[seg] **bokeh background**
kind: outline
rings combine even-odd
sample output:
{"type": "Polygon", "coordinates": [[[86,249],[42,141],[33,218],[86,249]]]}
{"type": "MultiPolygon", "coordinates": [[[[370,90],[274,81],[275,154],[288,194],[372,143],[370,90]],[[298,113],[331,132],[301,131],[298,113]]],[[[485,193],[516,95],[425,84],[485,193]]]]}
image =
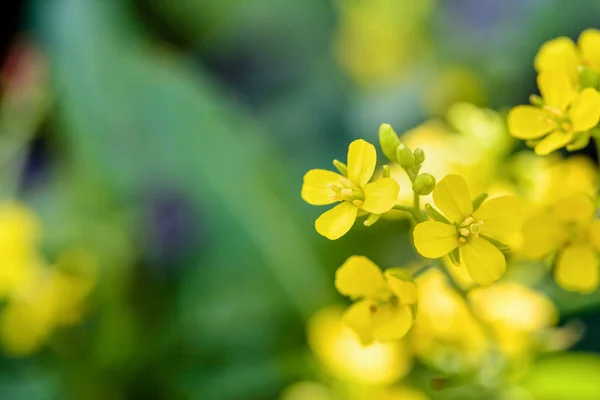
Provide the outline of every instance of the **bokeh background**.
{"type": "MultiPolygon", "coordinates": [[[[307,320],[318,310],[329,304],[345,304],[332,285],[335,269],[351,254],[365,254],[380,265],[401,265],[415,257],[408,243],[406,221],[381,221],[368,230],[359,228],[333,243],[314,232],[313,221],[321,210],[305,205],[299,196],[303,173],[312,168],[329,168],[332,158],[344,159],[347,144],[360,137],[376,144],[379,124],[387,121],[400,133],[432,118],[443,118],[451,104],[462,100],[504,112],[536,91],[533,58],[542,42],[563,35],[575,38],[583,29],[600,26],[600,5],[597,1],[527,0],[304,0],[20,0],[2,9],[2,101],[0,111],[0,191],[3,201],[18,199],[36,214],[41,226],[40,251],[52,263],[72,248],[94,258],[94,287],[87,297],[84,315],[68,327],[58,329],[26,355],[6,349],[0,359],[0,399],[167,399],[244,400],[275,399],[294,382],[322,379],[306,337],[307,320]]],[[[580,320],[587,328],[574,350],[589,353],[600,352],[600,294],[576,295],[552,289],[548,291],[560,310],[561,322],[580,320]]],[[[559,368],[549,369],[547,381],[576,372],[577,358],[559,368]]],[[[567,396],[568,383],[550,399],[596,399],[588,394],[567,396]]],[[[588,381],[598,380],[598,360],[592,357],[588,381]]],[[[307,400],[325,398],[308,390],[307,400]]],[[[27,335],[20,326],[14,335],[27,335]]]]}

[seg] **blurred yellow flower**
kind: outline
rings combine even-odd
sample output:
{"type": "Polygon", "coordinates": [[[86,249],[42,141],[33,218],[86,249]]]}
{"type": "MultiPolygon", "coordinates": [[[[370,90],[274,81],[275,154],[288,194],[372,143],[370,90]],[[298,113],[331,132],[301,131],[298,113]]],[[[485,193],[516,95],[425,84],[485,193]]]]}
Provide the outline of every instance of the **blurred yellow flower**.
{"type": "Polygon", "coordinates": [[[417,356],[425,363],[447,372],[459,372],[476,367],[481,361],[487,350],[488,343],[481,325],[473,315],[462,297],[447,285],[446,278],[439,270],[429,270],[416,279],[419,309],[414,326],[409,335],[410,342],[417,356]]]}
{"type": "Polygon", "coordinates": [[[15,356],[27,356],[37,351],[58,327],[73,325],[80,320],[85,299],[91,290],[94,282],[93,267],[93,261],[85,252],[67,253],[59,262],[58,266],[53,268],[41,267],[36,270],[35,279],[25,287],[21,287],[19,295],[12,297],[0,314],[0,337],[3,348],[9,354],[15,356]],[[63,261],[69,264],[75,260],[82,263],[74,266],[80,271],[63,270],[63,261]]]}
{"type": "Polygon", "coordinates": [[[344,320],[356,333],[365,346],[375,341],[387,341],[401,338],[408,332],[413,322],[413,311],[416,301],[416,287],[410,275],[405,270],[394,268],[389,269],[382,273],[381,269],[366,257],[360,256],[352,256],[336,271],[335,287],[342,294],[358,300],[345,313],[344,320]]]}
{"type": "Polygon", "coordinates": [[[569,150],[577,150],[587,145],[590,137],[589,130],[595,127],[600,119],[600,94],[596,89],[586,88],[580,93],[576,92],[566,72],[559,70],[549,70],[539,73],[537,80],[539,89],[543,99],[543,104],[539,106],[523,105],[513,108],[508,115],[508,124],[510,133],[517,138],[527,140],[539,140],[535,145],[535,152],[539,155],[546,155],[565,146],[569,150]]]}
{"type": "Polygon", "coordinates": [[[35,215],[22,205],[11,203],[0,204],[0,255],[2,253],[0,273],[0,300],[12,296],[19,292],[23,286],[27,286],[34,278],[36,268],[43,263],[37,249],[40,227],[35,215]]]}
{"type": "Polygon", "coordinates": [[[540,293],[514,283],[500,283],[489,287],[482,287],[472,290],[469,294],[469,298],[474,311],[480,320],[493,330],[497,343],[506,355],[513,357],[520,356],[531,350],[540,332],[555,325],[558,321],[558,311],[555,306],[547,297],[540,293]]]}
{"type": "Polygon", "coordinates": [[[600,249],[600,221],[595,220],[596,206],[592,198],[585,194],[577,194],[560,200],[529,218],[523,225],[524,245],[523,251],[531,258],[541,258],[559,251],[554,272],[557,283],[566,290],[577,291],[584,293],[590,292],[596,289],[599,283],[598,256],[600,249]]]}
{"type": "Polygon", "coordinates": [[[569,76],[572,82],[576,84],[578,77],[578,67],[582,66],[586,66],[600,73],[600,31],[596,29],[587,29],[580,34],[577,45],[569,37],[561,37],[548,41],[541,46],[535,58],[534,64],[537,71],[560,70],[565,71],[569,76]]]}
{"type": "Polygon", "coordinates": [[[373,343],[367,346],[363,345],[355,333],[343,321],[344,311],[342,307],[332,306],[323,309],[316,313],[310,320],[308,326],[308,342],[315,355],[331,375],[347,381],[360,382],[371,384],[388,384],[405,376],[410,370],[412,363],[412,358],[404,342],[400,341],[381,343],[373,343]]]}
{"type": "Polygon", "coordinates": [[[302,198],[311,205],[327,205],[337,202],[341,203],[323,214],[316,220],[315,225],[317,232],[331,240],[335,240],[347,233],[354,223],[359,209],[374,214],[382,214],[393,208],[397,200],[399,189],[398,183],[390,178],[384,178],[368,183],[373,175],[376,165],[376,151],[374,146],[363,140],[356,140],[350,144],[348,152],[347,169],[346,176],[326,170],[315,169],[310,171],[305,175],[301,193],[302,198]]]}
{"type": "Polygon", "coordinates": [[[461,258],[474,281],[481,285],[490,285],[504,274],[506,266],[506,260],[501,251],[493,244],[519,229],[521,225],[521,203],[517,198],[509,196],[502,196],[486,201],[479,208],[474,209],[467,185],[463,178],[457,175],[448,175],[438,183],[433,193],[434,202],[447,219],[443,221],[428,221],[418,224],[414,230],[414,243],[418,252],[426,258],[439,258],[459,248],[461,258]]]}

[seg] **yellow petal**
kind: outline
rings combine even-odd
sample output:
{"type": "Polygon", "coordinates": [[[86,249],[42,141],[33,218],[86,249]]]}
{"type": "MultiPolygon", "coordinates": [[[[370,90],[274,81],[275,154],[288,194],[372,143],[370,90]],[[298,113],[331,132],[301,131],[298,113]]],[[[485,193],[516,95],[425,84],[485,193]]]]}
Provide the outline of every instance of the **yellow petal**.
{"type": "Polygon", "coordinates": [[[591,197],[583,193],[579,193],[565,198],[555,203],[552,208],[553,217],[565,223],[578,222],[582,222],[586,223],[592,219],[596,211],[596,208],[594,202],[591,197]]]}
{"type": "Polygon", "coordinates": [[[439,258],[454,250],[458,245],[456,226],[434,221],[427,221],[417,225],[414,230],[414,244],[418,252],[425,257],[430,258],[439,258]]]}
{"type": "Polygon", "coordinates": [[[383,178],[368,184],[363,188],[365,196],[364,204],[363,204],[362,209],[371,213],[380,214],[387,212],[397,203],[398,194],[400,189],[398,184],[393,178],[383,178]]]}
{"type": "Polygon", "coordinates": [[[600,93],[596,90],[592,88],[586,88],[576,98],[568,111],[568,115],[572,124],[574,132],[582,132],[587,131],[596,126],[600,118],[600,93]]]}
{"type": "Polygon", "coordinates": [[[386,300],[390,295],[387,285],[380,268],[365,256],[352,256],[337,270],[335,278],[335,285],[337,289],[341,294],[354,298],[359,298],[363,297],[386,300]]]}
{"type": "Polygon", "coordinates": [[[576,75],[576,69],[579,64],[579,57],[575,43],[570,38],[564,37],[559,37],[543,44],[537,54],[534,61],[535,69],[539,72],[546,70],[560,69],[566,71],[571,75],[576,75]]]}
{"type": "Polygon", "coordinates": [[[587,29],[579,35],[578,44],[582,54],[582,57],[587,64],[598,71],[600,67],[600,31],[596,29],[587,29]]]}
{"type": "Polygon", "coordinates": [[[349,146],[347,162],[348,173],[348,177],[350,181],[362,187],[369,181],[373,174],[376,166],[376,151],[373,145],[361,139],[352,142],[349,146]]]}
{"type": "Polygon", "coordinates": [[[510,134],[516,138],[526,140],[539,138],[554,129],[556,126],[555,122],[551,119],[547,111],[533,106],[523,105],[512,108],[508,115],[508,126],[510,134]]]}
{"type": "Polygon", "coordinates": [[[560,111],[565,111],[567,107],[571,102],[576,92],[575,92],[569,76],[567,72],[560,70],[548,70],[540,72],[537,78],[538,87],[546,105],[560,111]]]}
{"type": "Polygon", "coordinates": [[[528,219],[523,225],[523,251],[528,257],[535,258],[541,258],[557,250],[560,245],[566,240],[566,232],[560,222],[552,215],[548,213],[540,213],[528,219]]]}
{"type": "Polygon", "coordinates": [[[335,192],[330,187],[330,185],[339,185],[342,176],[331,171],[318,169],[314,169],[309,171],[305,174],[301,194],[303,200],[312,205],[327,205],[336,202],[332,197],[335,192]]]}
{"type": "Polygon", "coordinates": [[[590,240],[595,249],[600,252],[600,221],[596,220],[590,225],[590,240]]]}
{"type": "Polygon", "coordinates": [[[401,304],[415,304],[417,300],[417,289],[415,284],[410,275],[407,271],[400,268],[390,268],[385,271],[384,275],[389,287],[399,300],[401,304]]]}
{"type": "Polygon", "coordinates": [[[491,285],[504,274],[506,267],[506,261],[504,256],[498,249],[483,238],[471,238],[468,242],[461,247],[461,255],[469,273],[475,282],[481,285],[491,285]]]}
{"type": "Polygon", "coordinates": [[[324,213],[316,220],[315,225],[317,232],[331,240],[336,240],[348,232],[351,228],[355,221],[358,209],[356,206],[348,202],[344,202],[324,213]]]}
{"type": "Polygon", "coordinates": [[[375,305],[374,303],[368,300],[362,300],[351,305],[346,311],[343,317],[344,323],[352,329],[357,335],[363,346],[370,345],[373,341],[372,309],[375,305]]]}
{"type": "Polygon", "coordinates": [[[379,307],[372,317],[373,337],[376,340],[381,342],[400,339],[405,336],[412,326],[413,320],[413,316],[411,306],[405,305],[394,305],[386,304],[386,305],[379,307]]]}
{"type": "Polygon", "coordinates": [[[517,230],[521,227],[523,221],[522,217],[523,211],[523,204],[521,200],[512,196],[501,196],[489,200],[483,203],[480,208],[474,212],[473,217],[477,220],[483,222],[482,231],[483,234],[500,238],[517,230]]]}
{"type": "Polygon", "coordinates": [[[458,175],[451,174],[442,179],[435,188],[433,192],[433,198],[436,205],[442,212],[447,217],[454,222],[461,222],[473,213],[472,200],[468,188],[464,179],[458,175]]]}
{"type": "Polygon", "coordinates": [[[557,283],[566,290],[576,291],[584,293],[590,293],[598,287],[598,260],[594,249],[586,245],[576,244],[565,249],[560,256],[556,267],[555,276],[557,283]]]}
{"type": "Polygon", "coordinates": [[[566,146],[573,138],[573,133],[565,133],[561,131],[555,131],[549,135],[536,144],[535,149],[535,153],[539,155],[547,155],[554,151],[566,146]]]}

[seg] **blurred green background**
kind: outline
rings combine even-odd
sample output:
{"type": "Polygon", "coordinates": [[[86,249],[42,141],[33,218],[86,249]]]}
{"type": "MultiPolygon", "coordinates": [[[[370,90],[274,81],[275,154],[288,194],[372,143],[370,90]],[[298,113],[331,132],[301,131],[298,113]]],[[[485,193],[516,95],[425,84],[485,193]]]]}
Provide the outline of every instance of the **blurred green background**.
{"type": "MultiPolygon", "coordinates": [[[[0,362],[0,399],[197,399],[210,400],[275,399],[288,384],[312,376],[304,332],[307,318],[324,305],[341,301],[333,287],[333,271],[351,254],[365,254],[381,265],[399,265],[413,257],[401,221],[382,221],[368,230],[359,228],[333,243],[315,233],[313,223],[320,210],[303,203],[299,196],[303,173],[312,168],[328,168],[333,158],[343,159],[348,142],[359,137],[376,143],[379,123],[390,123],[400,132],[443,113],[454,101],[465,100],[502,111],[525,101],[535,90],[534,54],[544,41],[564,34],[574,38],[587,27],[600,27],[600,3],[593,0],[423,0],[304,0],[21,0],[2,10],[3,115],[0,134],[0,191],[5,198],[16,196],[38,213],[43,226],[42,250],[51,259],[67,248],[85,248],[97,257],[99,268],[97,286],[84,322],[58,335],[32,357],[3,357],[0,362]]],[[[577,349],[600,352],[600,324],[593,299],[561,294],[562,318],[583,318],[589,329],[577,349]]]]}

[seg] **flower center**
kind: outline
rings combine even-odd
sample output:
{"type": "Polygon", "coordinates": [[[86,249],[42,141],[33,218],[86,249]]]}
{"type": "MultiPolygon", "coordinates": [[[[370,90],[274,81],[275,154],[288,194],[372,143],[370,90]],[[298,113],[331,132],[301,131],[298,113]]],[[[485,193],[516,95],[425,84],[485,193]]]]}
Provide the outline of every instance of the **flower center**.
{"type": "Polygon", "coordinates": [[[335,184],[329,184],[328,187],[332,191],[331,195],[331,199],[335,201],[348,201],[360,207],[364,200],[364,193],[362,189],[352,183],[351,181],[344,177],[341,177],[339,183],[335,184]]]}
{"type": "Polygon", "coordinates": [[[461,223],[458,228],[458,240],[460,244],[466,243],[468,238],[471,237],[477,238],[482,232],[483,221],[476,221],[471,215],[461,223]]]}

